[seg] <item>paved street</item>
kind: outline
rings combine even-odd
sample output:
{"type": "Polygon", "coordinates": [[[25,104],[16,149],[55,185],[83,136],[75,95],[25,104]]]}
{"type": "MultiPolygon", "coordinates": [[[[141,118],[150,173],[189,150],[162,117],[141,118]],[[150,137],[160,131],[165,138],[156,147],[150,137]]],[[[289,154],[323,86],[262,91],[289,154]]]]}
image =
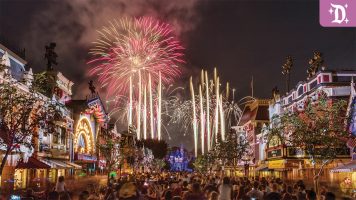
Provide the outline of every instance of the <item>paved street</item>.
{"type": "Polygon", "coordinates": [[[69,191],[75,196],[79,195],[81,191],[88,190],[92,184],[94,187],[106,186],[107,180],[107,176],[105,175],[94,175],[96,176],[82,177],[75,179],[70,179],[65,181],[66,183],[66,185],[69,191]]]}
{"type": "Polygon", "coordinates": [[[89,185],[100,186],[106,186],[107,176],[105,175],[96,175],[94,176],[82,177],[75,179],[66,180],[66,184],[68,188],[68,190],[72,192],[77,193],[84,190],[87,190],[89,185]]]}

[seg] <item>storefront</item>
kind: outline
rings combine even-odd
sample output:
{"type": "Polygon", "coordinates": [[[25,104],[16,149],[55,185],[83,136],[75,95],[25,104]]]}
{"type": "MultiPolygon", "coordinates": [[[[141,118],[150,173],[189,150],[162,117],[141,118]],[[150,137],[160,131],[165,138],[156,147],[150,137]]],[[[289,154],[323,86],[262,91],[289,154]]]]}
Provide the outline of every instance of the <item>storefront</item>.
{"type": "Polygon", "coordinates": [[[74,159],[75,157],[75,164],[80,165],[81,167],[81,171],[77,171],[76,174],[77,175],[81,176],[94,175],[97,167],[96,165],[97,161],[97,157],[93,155],[88,154],[76,153],[74,159]]]}
{"type": "Polygon", "coordinates": [[[267,168],[260,168],[260,171],[264,171],[265,172],[261,172],[266,176],[270,176],[278,178],[282,178],[286,176],[285,174],[284,176],[285,168],[285,158],[284,160],[285,154],[285,149],[281,143],[280,139],[278,137],[274,136],[268,141],[266,152],[267,161],[267,168]]]}
{"type": "Polygon", "coordinates": [[[24,162],[19,162],[17,165],[15,169],[14,176],[14,189],[16,190],[21,189],[25,189],[30,187],[35,188],[44,188],[46,184],[47,171],[50,169],[50,166],[43,162],[33,157],[30,157],[26,163],[24,162]]]}
{"type": "Polygon", "coordinates": [[[305,169],[304,152],[299,148],[282,145],[278,138],[272,138],[269,144],[270,148],[266,148],[267,164],[262,167],[258,168],[260,176],[272,176],[280,178],[288,179],[292,180],[299,179],[303,178],[305,173],[304,172],[303,165],[305,169]]]}
{"type": "Polygon", "coordinates": [[[41,159],[41,161],[45,163],[51,167],[48,174],[48,178],[50,182],[54,183],[57,181],[58,177],[62,176],[66,177],[71,175],[70,170],[74,168],[72,165],[68,164],[66,160],[47,159],[41,159]]]}

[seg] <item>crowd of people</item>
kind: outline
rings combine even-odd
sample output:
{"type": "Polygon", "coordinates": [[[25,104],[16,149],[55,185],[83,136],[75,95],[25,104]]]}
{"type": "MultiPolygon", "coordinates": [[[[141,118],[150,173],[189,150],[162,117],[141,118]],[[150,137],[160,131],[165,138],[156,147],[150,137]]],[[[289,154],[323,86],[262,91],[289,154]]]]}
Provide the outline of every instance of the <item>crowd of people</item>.
{"type": "MultiPolygon", "coordinates": [[[[69,186],[67,186],[63,177],[59,178],[58,182],[53,190],[46,195],[48,200],[68,200],[72,199],[87,200],[317,200],[317,195],[313,188],[307,188],[302,180],[298,181],[293,184],[285,182],[279,178],[275,178],[255,177],[251,178],[243,177],[231,177],[215,175],[207,175],[192,173],[172,173],[150,174],[146,173],[133,176],[122,176],[118,179],[112,176],[109,180],[107,186],[102,186],[91,184],[84,191],[80,191],[76,196],[69,186]]],[[[320,199],[327,200],[333,200],[337,198],[334,193],[325,187],[321,187],[320,192],[320,199]]],[[[352,198],[342,198],[346,200],[352,198]]]]}

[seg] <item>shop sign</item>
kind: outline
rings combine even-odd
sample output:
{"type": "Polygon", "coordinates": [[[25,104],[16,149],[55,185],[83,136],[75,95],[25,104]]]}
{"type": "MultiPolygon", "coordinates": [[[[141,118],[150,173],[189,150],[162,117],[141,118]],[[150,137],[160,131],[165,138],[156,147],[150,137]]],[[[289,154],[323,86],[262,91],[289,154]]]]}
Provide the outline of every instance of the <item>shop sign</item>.
{"type": "MultiPolygon", "coordinates": [[[[296,158],[306,157],[310,155],[307,151],[302,149],[298,147],[287,147],[287,156],[290,157],[298,157],[296,158]]],[[[338,148],[336,149],[337,157],[349,157],[350,155],[350,149],[346,147],[342,148],[338,148]]],[[[317,156],[320,157],[322,151],[323,152],[325,148],[326,147],[317,147],[314,149],[316,157],[317,156]]]]}
{"type": "Polygon", "coordinates": [[[281,157],[282,155],[282,149],[276,149],[272,150],[269,150],[267,154],[267,157],[270,158],[281,157]]]}
{"type": "Polygon", "coordinates": [[[304,150],[300,148],[296,147],[287,147],[287,156],[290,157],[295,157],[300,158],[305,156],[304,150]]]}
{"type": "Polygon", "coordinates": [[[268,164],[268,168],[271,169],[278,169],[285,168],[285,161],[283,160],[277,160],[275,161],[269,161],[268,164]]]}
{"type": "Polygon", "coordinates": [[[95,161],[93,162],[97,161],[97,160],[96,156],[85,154],[76,154],[76,160],[87,161],[95,161]]]}

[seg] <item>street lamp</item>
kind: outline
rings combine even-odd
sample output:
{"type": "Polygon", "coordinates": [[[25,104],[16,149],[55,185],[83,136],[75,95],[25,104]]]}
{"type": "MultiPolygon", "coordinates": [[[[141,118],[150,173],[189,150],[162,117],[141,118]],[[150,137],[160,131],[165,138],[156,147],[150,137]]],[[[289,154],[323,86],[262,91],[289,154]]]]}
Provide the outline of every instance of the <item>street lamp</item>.
{"type": "Polygon", "coordinates": [[[286,76],[286,88],[287,92],[289,92],[290,82],[290,72],[293,65],[293,58],[291,56],[287,56],[286,59],[285,63],[282,66],[282,74],[286,76]]]}

